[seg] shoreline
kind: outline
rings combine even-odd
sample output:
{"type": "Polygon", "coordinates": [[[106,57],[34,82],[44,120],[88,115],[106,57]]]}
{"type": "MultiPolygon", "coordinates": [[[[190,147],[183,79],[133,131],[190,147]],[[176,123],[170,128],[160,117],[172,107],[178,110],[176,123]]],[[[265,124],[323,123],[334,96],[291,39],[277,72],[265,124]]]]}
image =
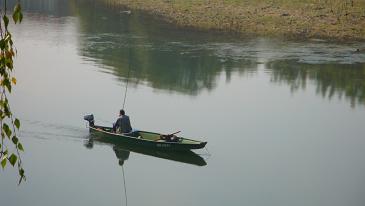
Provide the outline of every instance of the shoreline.
{"type": "Polygon", "coordinates": [[[188,0],[184,1],[164,0],[101,0],[106,3],[115,6],[125,7],[132,10],[140,10],[156,16],[179,27],[193,29],[201,31],[217,31],[225,33],[231,33],[240,36],[244,36],[279,37],[293,39],[323,39],[331,41],[365,41],[365,3],[360,0],[348,1],[333,0],[329,3],[325,0],[305,0],[301,2],[290,2],[283,0],[276,0],[276,3],[271,3],[274,1],[262,0],[255,1],[251,0],[242,1],[234,0],[188,0]]]}

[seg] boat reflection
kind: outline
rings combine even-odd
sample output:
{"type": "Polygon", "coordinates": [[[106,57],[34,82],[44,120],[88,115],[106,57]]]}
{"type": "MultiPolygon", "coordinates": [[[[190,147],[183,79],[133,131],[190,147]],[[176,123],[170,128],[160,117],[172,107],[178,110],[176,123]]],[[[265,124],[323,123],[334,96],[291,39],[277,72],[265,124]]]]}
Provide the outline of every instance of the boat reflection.
{"type": "Polygon", "coordinates": [[[90,134],[87,140],[84,145],[88,148],[91,149],[95,143],[98,144],[107,144],[112,146],[114,151],[116,155],[119,160],[119,165],[123,165],[125,161],[129,158],[131,152],[142,154],[168,160],[189,164],[200,166],[204,166],[207,165],[206,161],[202,157],[195,153],[191,151],[160,151],[147,148],[139,147],[134,145],[124,144],[105,138],[90,134]]]}

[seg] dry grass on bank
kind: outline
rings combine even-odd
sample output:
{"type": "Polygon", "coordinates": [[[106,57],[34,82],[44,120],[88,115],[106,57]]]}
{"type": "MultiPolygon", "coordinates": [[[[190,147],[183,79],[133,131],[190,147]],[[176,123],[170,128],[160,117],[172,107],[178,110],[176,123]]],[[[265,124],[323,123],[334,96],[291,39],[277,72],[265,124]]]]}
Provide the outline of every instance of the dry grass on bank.
{"type": "Polygon", "coordinates": [[[140,9],[163,17],[170,22],[175,23],[181,26],[186,26],[204,30],[209,29],[233,32],[245,35],[268,35],[292,37],[317,38],[323,38],[339,40],[343,40],[356,39],[365,40],[365,0],[102,0],[108,3],[126,6],[132,9],[140,9]]]}

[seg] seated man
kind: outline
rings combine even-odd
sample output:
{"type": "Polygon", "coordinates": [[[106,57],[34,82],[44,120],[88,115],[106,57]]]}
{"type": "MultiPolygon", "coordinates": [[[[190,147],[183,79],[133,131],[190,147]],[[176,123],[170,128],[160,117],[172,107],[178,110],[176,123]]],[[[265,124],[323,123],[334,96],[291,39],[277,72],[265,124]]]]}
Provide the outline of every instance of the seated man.
{"type": "Polygon", "coordinates": [[[115,123],[114,122],[113,128],[114,132],[119,133],[128,133],[132,131],[132,128],[130,122],[129,116],[125,115],[125,111],[124,110],[120,110],[119,117],[115,123]]]}

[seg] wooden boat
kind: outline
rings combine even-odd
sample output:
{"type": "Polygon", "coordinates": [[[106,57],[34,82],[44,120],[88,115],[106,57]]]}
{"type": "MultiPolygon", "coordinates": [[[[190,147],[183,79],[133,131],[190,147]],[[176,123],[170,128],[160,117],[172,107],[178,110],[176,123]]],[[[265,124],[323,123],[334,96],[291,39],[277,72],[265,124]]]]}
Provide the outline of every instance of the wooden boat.
{"type": "Polygon", "coordinates": [[[178,141],[172,141],[162,140],[160,136],[164,134],[146,131],[134,131],[130,133],[117,133],[113,132],[113,128],[109,127],[99,126],[94,124],[94,119],[93,115],[88,115],[83,118],[89,122],[89,132],[104,138],[113,139],[113,141],[119,141],[119,142],[142,147],[158,149],[159,150],[186,151],[186,150],[199,149],[204,148],[207,143],[208,142],[204,142],[186,138],[178,137],[178,141]]]}

